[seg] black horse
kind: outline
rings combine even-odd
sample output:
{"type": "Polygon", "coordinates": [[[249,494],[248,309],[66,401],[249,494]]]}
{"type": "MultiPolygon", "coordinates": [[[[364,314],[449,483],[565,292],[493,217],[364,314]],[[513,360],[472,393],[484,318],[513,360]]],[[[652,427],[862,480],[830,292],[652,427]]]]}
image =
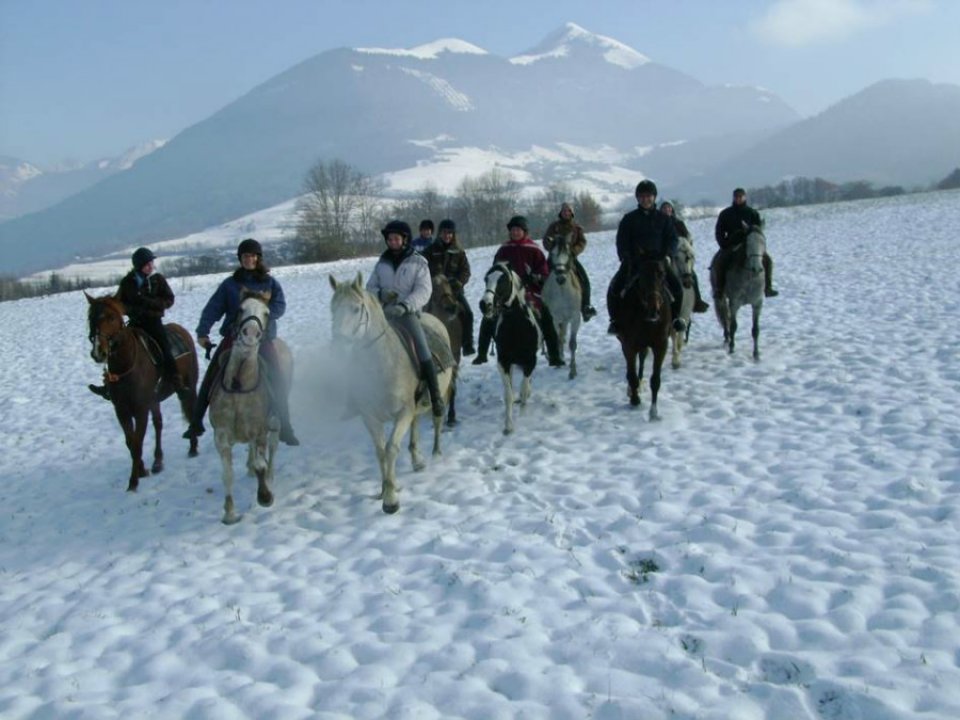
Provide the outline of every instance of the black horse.
{"type": "Polygon", "coordinates": [[[518,399],[519,405],[525,405],[531,394],[531,375],[536,366],[541,340],[540,330],[532,307],[527,303],[521,279],[506,262],[498,262],[484,275],[485,290],[480,302],[480,308],[486,319],[497,321],[494,336],[498,368],[504,386],[505,415],[504,434],[511,434],[514,429],[512,413],[514,394],[511,369],[516,366],[522,370],[523,378],[518,399]]]}

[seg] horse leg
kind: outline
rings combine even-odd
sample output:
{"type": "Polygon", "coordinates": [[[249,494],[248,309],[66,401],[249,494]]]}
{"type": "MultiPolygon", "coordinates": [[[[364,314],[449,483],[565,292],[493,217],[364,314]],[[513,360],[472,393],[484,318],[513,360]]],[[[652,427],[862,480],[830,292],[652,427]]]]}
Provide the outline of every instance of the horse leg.
{"type": "Polygon", "coordinates": [[[514,396],[511,373],[509,368],[505,368],[498,360],[497,367],[500,374],[503,386],[503,395],[505,407],[504,424],[503,434],[508,435],[512,434],[514,430],[514,426],[512,414],[514,400],[514,396]]]}
{"type": "Polygon", "coordinates": [[[671,329],[670,335],[671,345],[671,367],[678,370],[681,366],[681,355],[683,339],[681,333],[671,329]]]}
{"type": "Polygon", "coordinates": [[[529,372],[525,370],[522,378],[519,399],[519,404],[524,407],[525,407],[532,393],[532,367],[529,372]]]}
{"type": "Polygon", "coordinates": [[[456,393],[456,377],[451,380],[449,397],[448,402],[447,425],[451,427],[457,424],[455,403],[456,393]]]}
{"type": "MultiPolygon", "coordinates": [[[[435,457],[442,455],[441,444],[440,440],[443,426],[443,422],[442,417],[432,416],[431,419],[432,420],[434,433],[433,434],[434,441],[432,451],[432,455],[435,457]]],[[[414,419],[414,424],[416,424],[416,419],[414,419]]]]}
{"type": "Polygon", "coordinates": [[[622,349],[626,364],[626,376],[628,387],[628,393],[629,401],[631,406],[639,406],[642,402],[638,391],[639,387],[639,377],[637,373],[637,365],[636,352],[633,348],[623,344],[622,349]]]}
{"type": "Polygon", "coordinates": [[[408,448],[411,458],[411,460],[414,471],[419,472],[425,469],[426,463],[419,451],[420,420],[415,414],[410,425],[408,448]]]}
{"type": "MultiPolygon", "coordinates": [[[[651,406],[649,412],[649,421],[658,421],[660,418],[657,406],[657,400],[661,382],[661,370],[667,351],[667,342],[665,337],[662,343],[652,349],[653,361],[653,367],[651,373],[650,383],[651,393],[651,406]]],[[[641,373],[646,354],[646,349],[641,359],[641,373]]]]}
{"type": "MultiPolygon", "coordinates": [[[[383,424],[372,418],[363,415],[362,418],[374,445],[381,476],[381,484],[387,476],[386,457],[386,444],[383,424]]],[[[384,496],[382,486],[380,492],[374,498],[382,500],[384,496]]]]}
{"type": "Polygon", "coordinates": [[[760,326],[759,321],[762,308],[762,304],[755,304],[753,307],[752,332],[753,344],[753,358],[756,360],[760,360],[759,343],[760,326]]]}
{"type": "Polygon", "coordinates": [[[384,465],[386,470],[383,478],[382,489],[382,510],[388,514],[395,514],[399,509],[398,486],[396,482],[396,462],[399,454],[400,442],[403,436],[410,428],[411,424],[415,419],[415,411],[411,406],[403,410],[397,417],[387,442],[384,453],[385,457],[384,465]]]}
{"type": "Polygon", "coordinates": [[[578,344],[578,340],[579,320],[574,320],[571,325],[569,342],[570,358],[570,366],[568,376],[569,379],[573,379],[577,376],[576,355],[578,344]]]}
{"type": "Polygon", "coordinates": [[[269,488],[268,482],[272,468],[272,458],[269,454],[267,433],[263,433],[257,439],[255,443],[251,443],[251,447],[256,446],[257,461],[256,464],[256,475],[258,484],[257,493],[257,500],[259,505],[263,507],[271,507],[274,501],[274,497],[269,488]]]}
{"type": "Polygon", "coordinates": [[[122,430],[124,434],[125,441],[131,461],[131,467],[127,491],[130,492],[135,492],[138,487],[139,478],[145,476],[145,469],[143,475],[140,470],[144,468],[140,457],[140,452],[137,448],[136,431],[135,420],[133,416],[121,415],[119,409],[115,407],[115,411],[122,430]]]}
{"type": "Polygon", "coordinates": [[[735,350],[735,336],[737,329],[737,312],[738,308],[730,307],[728,321],[729,327],[728,354],[733,354],[735,350]]]}
{"type": "Polygon", "coordinates": [[[155,445],[154,460],[151,469],[152,474],[162,472],[164,466],[162,446],[162,434],[163,422],[160,402],[158,401],[151,406],[150,412],[155,433],[155,445]]]}
{"type": "Polygon", "coordinates": [[[232,442],[227,432],[215,429],[215,445],[220,455],[222,466],[222,481],[225,493],[223,509],[224,513],[222,519],[223,523],[229,525],[239,522],[242,516],[236,515],[232,491],[234,479],[232,451],[232,442]]]}
{"type": "MultiPolygon", "coordinates": [[[[196,388],[193,386],[189,386],[177,392],[177,395],[183,416],[190,422],[193,418],[194,410],[197,401],[196,388]]],[[[198,454],[198,439],[195,434],[191,434],[189,441],[188,457],[196,457],[198,454]]]]}

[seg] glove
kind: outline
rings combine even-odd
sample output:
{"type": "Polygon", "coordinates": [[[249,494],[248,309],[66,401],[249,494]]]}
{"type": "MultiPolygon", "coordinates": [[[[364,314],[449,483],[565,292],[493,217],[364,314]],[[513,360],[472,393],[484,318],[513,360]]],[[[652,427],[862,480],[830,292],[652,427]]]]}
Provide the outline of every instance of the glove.
{"type": "Polygon", "coordinates": [[[197,338],[197,344],[206,350],[213,346],[208,336],[202,336],[197,338]]]}
{"type": "Polygon", "coordinates": [[[389,318],[399,318],[407,314],[409,311],[408,307],[403,303],[396,303],[387,306],[384,310],[385,315],[389,318]]]}

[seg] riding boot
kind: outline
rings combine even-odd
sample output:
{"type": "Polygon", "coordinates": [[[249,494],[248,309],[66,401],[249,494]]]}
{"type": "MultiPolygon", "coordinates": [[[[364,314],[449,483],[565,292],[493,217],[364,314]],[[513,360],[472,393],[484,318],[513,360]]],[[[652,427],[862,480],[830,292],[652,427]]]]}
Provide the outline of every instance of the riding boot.
{"type": "Polygon", "coordinates": [[[705,313],[709,308],[709,304],[704,301],[700,291],[698,279],[696,273],[692,273],[692,278],[695,300],[693,308],[693,313],[705,313]]]}
{"type": "Polygon", "coordinates": [[[609,317],[609,322],[607,334],[613,335],[617,335],[619,332],[615,319],[616,308],[618,307],[619,291],[615,283],[617,276],[615,275],[608,286],[607,295],[607,305],[609,317]]]}
{"type": "Polygon", "coordinates": [[[421,361],[420,365],[421,377],[426,383],[430,395],[432,410],[433,417],[442,417],[444,413],[444,403],[439,389],[436,368],[432,359],[430,360],[421,361]]]}
{"type": "Polygon", "coordinates": [[[477,365],[486,363],[488,359],[488,352],[491,341],[492,341],[495,328],[495,319],[484,317],[481,321],[480,325],[476,356],[471,364],[477,365]]]}
{"type": "Polygon", "coordinates": [[[764,253],[762,261],[765,272],[765,286],[764,293],[765,297],[775,297],[779,295],[779,293],[772,285],[773,263],[772,259],[768,254],[764,253]]]}
{"type": "Polygon", "coordinates": [[[589,322],[597,313],[596,309],[591,306],[591,287],[589,279],[585,269],[579,261],[575,259],[574,262],[575,271],[580,282],[581,288],[581,312],[584,322],[589,322]]]}
{"type": "Polygon", "coordinates": [[[89,384],[88,389],[96,395],[108,401],[112,401],[109,384],[105,383],[104,385],[100,386],[89,384]]]}
{"type": "Polygon", "coordinates": [[[547,349],[548,360],[550,367],[560,367],[566,365],[561,357],[559,347],[559,340],[554,322],[551,314],[547,306],[543,305],[541,308],[539,317],[541,329],[547,349]]]}

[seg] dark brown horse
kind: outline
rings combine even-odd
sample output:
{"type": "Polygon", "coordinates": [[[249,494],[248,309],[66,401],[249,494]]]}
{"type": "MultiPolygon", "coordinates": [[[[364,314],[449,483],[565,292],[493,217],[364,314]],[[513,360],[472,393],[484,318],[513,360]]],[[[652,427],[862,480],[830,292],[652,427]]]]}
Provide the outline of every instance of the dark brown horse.
{"type": "MultiPolygon", "coordinates": [[[[95,298],[85,293],[89,304],[88,312],[89,338],[92,346],[91,357],[97,362],[106,364],[105,377],[117,418],[123,430],[132,463],[127,491],[136,491],[140,478],[149,475],[141,459],[149,412],[155,429],[155,448],[152,472],[157,473],[163,470],[161,402],[175,391],[167,380],[161,381],[162,372],[155,363],[146,343],[152,342],[144,332],[124,324],[125,307],[113,296],[95,298]]],[[[179,338],[186,350],[176,358],[177,367],[183,382],[183,389],[176,392],[185,418],[190,419],[195,405],[198,364],[195,346],[190,334],[181,326],[172,323],[165,326],[179,338]]],[[[189,457],[197,456],[197,440],[195,436],[190,438],[189,457]]]]}
{"type": "MultiPolygon", "coordinates": [[[[433,288],[430,300],[424,309],[428,313],[438,318],[446,328],[450,339],[451,347],[457,370],[460,363],[462,354],[463,323],[460,305],[448,279],[442,275],[438,275],[433,278],[433,288]]],[[[446,424],[452,426],[457,423],[455,402],[457,371],[455,370],[451,385],[446,424]]]]}
{"type": "Polygon", "coordinates": [[[649,420],[658,420],[657,397],[661,382],[661,369],[668,350],[668,343],[673,320],[664,285],[664,269],[659,261],[649,260],[642,263],[627,277],[624,294],[618,305],[615,321],[619,330],[618,336],[626,363],[629,401],[632,406],[640,406],[639,388],[648,349],[653,352],[653,368],[650,379],[651,401],[649,420]]]}

